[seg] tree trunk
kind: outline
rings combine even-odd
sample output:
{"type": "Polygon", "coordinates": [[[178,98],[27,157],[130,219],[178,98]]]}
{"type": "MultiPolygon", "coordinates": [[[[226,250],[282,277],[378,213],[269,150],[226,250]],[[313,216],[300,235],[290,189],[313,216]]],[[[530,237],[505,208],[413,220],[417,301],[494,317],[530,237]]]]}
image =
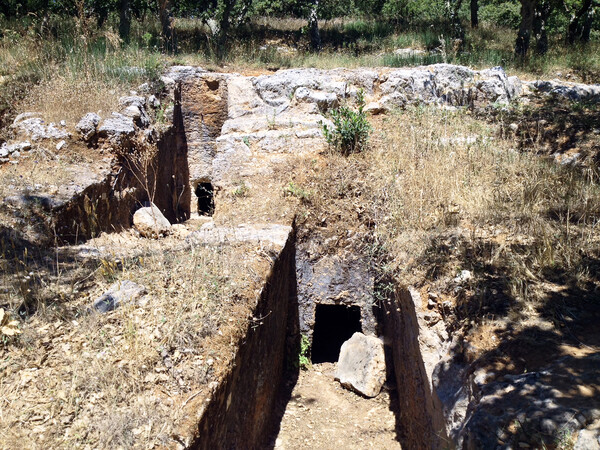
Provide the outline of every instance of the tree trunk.
{"type": "Polygon", "coordinates": [[[108,8],[102,6],[97,9],[96,14],[97,12],[97,26],[100,30],[102,28],[107,18],[109,13],[108,8]]]}
{"type": "Polygon", "coordinates": [[[228,35],[229,35],[231,14],[235,1],[236,0],[225,0],[224,9],[219,23],[219,27],[217,39],[217,55],[219,59],[223,58],[226,51],[228,35]]]}
{"type": "Polygon", "coordinates": [[[172,4],[171,0],[159,0],[159,13],[162,30],[162,35],[163,45],[166,51],[170,53],[177,53],[177,43],[175,30],[173,24],[172,4]]]}
{"type": "Polygon", "coordinates": [[[575,14],[571,19],[568,27],[567,36],[567,40],[569,44],[573,44],[576,41],[581,41],[583,32],[584,24],[587,18],[589,12],[592,6],[593,0],[584,0],[584,1],[581,7],[575,14]]]}
{"type": "Polygon", "coordinates": [[[319,0],[314,0],[312,4],[311,9],[309,16],[309,30],[310,36],[311,46],[314,51],[320,51],[322,46],[321,41],[320,33],[318,23],[318,12],[319,0]]]}
{"type": "Polygon", "coordinates": [[[471,27],[473,28],[477,28],[479,23],[478,14],[478,0],[470,0],[470,9],[471,27]]]}
{"type": "Polygon", "coordinates": [[[590,41],[590,37],[591,29],[593,24],[595,13],[595,8],[593,5],[588,12],[585,21],[584,20],[581,36],[581,43],[587,43],[590,41]]]}
{"type": "Polygon", "coordinates": [[[120,11],[119,34],[120,38],[126,43],[130,43],[129,42],[131,23],[131,15],[130,0],[120,0],[120,11]]]}
{"type": "Polygon", "coordinates": [[[459,41],[459,47],[461,47],[464,42],[465,38],[465,32],[459,17],[459,12],[462,5],[462,0],[448,0],[446,5],[448,10],[450,20],[450,24],[451,28],[452,38],[459,41]]]}
{"type": "Polygon", "coordinates": [[[535,7],[533,0],[521,0],[521,22],[515,46],[515,54],[519,57],[524,58],[528,50],[530,42],[533,24],[535,7]]]}
{"type": "Polygon", "coordinates": [[[546,26],[552,9],[551,2],[547,0],[543,0],[538,3],[535,13],[533,28],[536,39],[536,53],[542,55],[548,52],[548,40],[546,26]]]}

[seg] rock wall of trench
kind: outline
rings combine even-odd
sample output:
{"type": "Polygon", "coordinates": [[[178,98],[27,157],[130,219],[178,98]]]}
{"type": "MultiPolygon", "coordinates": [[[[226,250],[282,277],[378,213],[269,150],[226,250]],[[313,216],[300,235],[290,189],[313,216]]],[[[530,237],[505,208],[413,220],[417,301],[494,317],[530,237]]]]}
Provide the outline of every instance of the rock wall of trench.
{"type": "Polygon", "coordinates": [[[257,320],[250,322],[246,331],[239,341],[238,350],[230,371],[221,382],[210,399],[198,425],[198,433],[190,447],[196,449],[222,449],[261,448],[270,428],[275,404],[287,360],[288,339],[288,327],[297,321],[297,312],[293,309],[296,293],[295,266],[295,233],[291,233],[282,251],[276,260],[266,281],[253,315],[257,320]]]}
{"type": "MultiPolygon", "coordinates": [[[[146,168],[122,159],[98,177],[98,181],[90,183],[81,191],[75,193],[65,201],[51,206],[50,236],[54,230],[59,238],[71,242],[92,238],[102,232],[120,231],[131,227],[133,214],[144,202],[152,201],[172,223],[189,219],[191,194],[189,183],[189,173],[186,136],[183,130],[181,111],[177,101],[174,111],[174,124],[161,132],[155,144],[157,150],[146,168]]],[[[175,100],[179,100],[178,92],[175,100]]]]}
{"type": "Polygon", "coordinates": [[[326,251],[318,244],[323,244],[323,239],[317,233],[306,238],[305,242],[299,243],[296,259],[298,286],[298,300],[300,332],[311,340],[315,323],[315,313],[317,304],[333,305],[358,306],[361,312],[361,325],[363,333],[367,335],[378,336],[380,333],[374,311],[374,277],[371,272],[369,259],[358,252],[351,249],[326,251]]]}
{"type": "Polygon", "coordinates": [[[426,369],[423,347],[432,341],[422,334],[426,331],[420,325],[417,316],[417,310],[419,306],[415,304],[420,298],[415,291],[408,289],[396,289],[391,297],[382,303],[384,311],[383,318],[386,344],[391,347],[393,364],[397,385],[400,415],[398,419],[401,426],[401,444],[407,448],[441,448],[454,447],[447,437],[445,416],[441,402],[431,382],[431,372],[426,369]]]}

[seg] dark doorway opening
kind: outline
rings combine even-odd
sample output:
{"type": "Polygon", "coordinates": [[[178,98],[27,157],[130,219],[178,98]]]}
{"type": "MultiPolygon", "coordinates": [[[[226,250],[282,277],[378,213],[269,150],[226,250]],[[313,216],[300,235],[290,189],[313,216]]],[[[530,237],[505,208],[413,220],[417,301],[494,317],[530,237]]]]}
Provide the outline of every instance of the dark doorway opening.
{"type": "Polygon", "coordinates": [[[214,189],[212,184],[207,182],[203,182],[198,184],[196,188],[195,193],[198,203],[198,214],[208,216],[212,216],[214,212],[214,189]]]}
{"type": "Polygon", "coordinates": [[[311,357],[313,363],[333,362],[337,362],[342,344],[346,341],[356,332],[362,332],[360,320],[361,316],[361,312],[359,306],[333,305],[316,304],[316,308],[311,357]]]}

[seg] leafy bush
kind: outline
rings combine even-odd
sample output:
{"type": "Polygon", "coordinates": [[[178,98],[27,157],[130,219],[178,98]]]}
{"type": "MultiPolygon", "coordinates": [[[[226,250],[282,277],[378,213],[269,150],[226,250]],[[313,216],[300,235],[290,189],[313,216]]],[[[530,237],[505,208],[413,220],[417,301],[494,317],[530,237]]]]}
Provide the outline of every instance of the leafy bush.
{"type": "Polygon", "coordinates": [[[389,20],[398,20],[406,22],[412,22],[416,21],[426,23],[436,22],[443,18],[445,10],[446,12],[444,1],[436,0],[425,2],[405,0],[387,0],[383,6],[382,13],[383,17],[389,20]]]}
{"type": "Polygon", "coordinates": [[[283,189],[283,196],[291,196],[295,197],[299,199],[303,202],[307,202],[310,200],[312,193],[301,186],[298,185],[293,182],[289,182],[283,189]]]}
{"type": "Polygon", "coordinates": [[[372,129],[367,119],[364,110],[365,102],[364,97],[364,93],[361,89],[357,94],[357,98],[358,110],[356,111],[347,106],[342,106],[338,108],[331,110],[330,115],[333,125],[333,129],[321,122],[324,136],[329,145],[339,151],[345,156],[353,153],[362,151],[366,146],[369,135],[372,129]]]}
{"type": "Polygon", "coordinates": [[[520,22],[520,5],[516,2],[511,2],[505,1],[499,2],[497,1],[482,5],[479,11],[479,16],[481,21],[496,25],[505,26],[513,28],[517,28],[520,22]]]}
{"type": "Polygon", "coordinates": [[[299,366],[302,370],[307,370],[311,366],[311,362],[309,356],[310,342],[307,336],[303,335],[302,334],[300,344],[300,350],[298,362],[299,366]]]}

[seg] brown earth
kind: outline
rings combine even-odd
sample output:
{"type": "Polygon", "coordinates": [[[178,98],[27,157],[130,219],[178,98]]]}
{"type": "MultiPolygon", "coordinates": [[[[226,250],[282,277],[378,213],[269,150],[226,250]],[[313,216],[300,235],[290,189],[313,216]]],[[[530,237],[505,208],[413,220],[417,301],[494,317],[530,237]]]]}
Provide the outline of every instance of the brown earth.
{"type": "Polygon", "coordinates": [[[271,444],[276,450],[296,449],[401,449],[396,433],[395,402],[395,392],[383,390],[376,398],[365,398],[344,388],[334,379],[335,363],[323,363],[314,365],[307,370],[301,371],[283,415],[278,433],[271,444]]]}

